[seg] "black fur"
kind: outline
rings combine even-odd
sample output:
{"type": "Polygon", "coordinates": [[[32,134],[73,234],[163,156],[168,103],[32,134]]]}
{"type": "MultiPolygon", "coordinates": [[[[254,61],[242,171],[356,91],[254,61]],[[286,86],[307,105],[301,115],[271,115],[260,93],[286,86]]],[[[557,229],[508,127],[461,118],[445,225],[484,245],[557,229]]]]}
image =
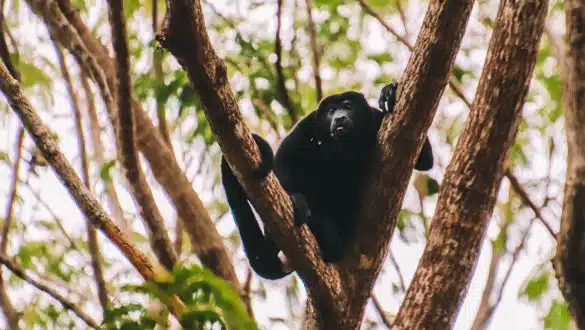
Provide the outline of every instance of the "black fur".
{"type": "MultiPolygon", "coordinates": [[[[397,82],[383,88],[379,102],[380,110],[370,107],[362,94],[351,91],[326,97],[317,109],[302,119],[282,142],[274,157],[269,144],[257,134],[253,136],[259,147],[263,164],[257,172],[258,177],[268,174],[271,168],[286,191],[292,196],[296,225],[307,224],[319,243],[323,259],[328,262],[336,262],[342,259],[353,237],[360,206],[360,193],[376,144],[377,133],[384,115],[393,111],[396,99],[397,82]]],[[[263,234],[248,202],[247,196],[226,161],[222,158],[222,182],[250,264],[257,274],[267,279],[279,279],[290,273],[279,257],[280,250],[268,234],[263,234]]],[[[427,170],[433,167],[433,156],[431,146],[427,138],[415,166],[416,170],[427,170]]]]}

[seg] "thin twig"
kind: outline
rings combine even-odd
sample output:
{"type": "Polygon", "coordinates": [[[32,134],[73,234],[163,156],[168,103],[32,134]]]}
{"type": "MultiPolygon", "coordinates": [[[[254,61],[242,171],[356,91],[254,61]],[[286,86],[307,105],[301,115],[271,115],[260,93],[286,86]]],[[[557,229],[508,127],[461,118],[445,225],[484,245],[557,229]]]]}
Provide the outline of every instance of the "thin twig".
{"type": "Polygon", "coordinates": [[[66,309],[71,311],[90,327],[96,329],[100,329],[98,322],[93,319],[87,314],[75,303],[69,300],[50,287],[31,277],[26,272],[26,271],[15,262],[4,255],[0,254],[0,263],[7,267],[10,271],[23,280],[40,290],[46,293],[59,302],[66,309]]]}
{"type": "Polygon", "coordinates": [[[402,0],[398,0],[394,3],[396,3],[396,7],[400,17],[401,21],[403,25],[404,31],[404,36],[406,40],[408,40],[410,35],[408,27],[406,15],[404,9],[402,5],[402,0]]]}
{"type": "Polygon", "coordinates": [[[401,292],[406,292],[406,287],[404,278],[400,267],[396,259],[395,258],[394,254],[390,249],[389,253],[389,257],[392,264],[398,276],[400,289],[403,291],[401,292]]]}
{"type": "MultiPolygon", "coordinates": [[[[81,70],[81,76],[80,78],[85,95],[85,99],[87,108],[87,112],[90,129],[91,142],[93,153],[92,157],[97,164],[101,167],[105,164],[105,149],[102,143],[100,131],[100,126],[94,99],[87,75],[84,70],[81,70]]],[[[127,236],[131,237],[132,234],[131,225],[126,217],[122,208],[115,188],[112,180],[104,180],[105,191],[108,205],[113,218],[116,223],[127,236]]]]}
{"type": "MultiPolygon", "coordinates": [[[[81,112],[78,97],[74,89],[71,77],[64,56],[60,47],[54,39],[53,44],[55,49],[63,78],[71,101],[71,107],[73,111],[76,130],[81,161],[81,175],[87,188],[91,191],[91,185],[89,171],[89,161],[83,129],[81,112]]],[[[89,250],[94,277],[101,306],[103,311],[107,310],[109,302],[105,279],[104,280],[103,262],[99,245],[97,233],[96,229],[89,223],[87,223],[88,243],[89,250]]]]}
{"type": "Polygon", "coordinates": [[[7,67],[9,71],[15,79],[20,80],[20,74],[12,62],[10,58],[10,54],[6,40],[4,35],[8,35],[8,28],[4,18],[3,8],[4,6],[4,0],[0,4],[0,59],[4,62],[7,67]]]}
{"type": "Polygon", "coordinates": [[[376,295],[372,292],[370,296],[371,299],[374,305],[376,310],[382,321],[386,326],[389,329],[391,329],[392,325],[391,321],[388,318],[383,308],[376,295]]]}
{"type": "Polygon", "coordinates": [[[316,27],[312,15],[312,0],[305,0],[309,30],[313,64],[313,74],[315,82],[316,98],[318,102],[323,98],[322,83],[320,72],[320,56],[318,44],[317,40],[317,36],[316,27]]]}
{"type": "Polygon", "coordinates": [[[119,123],[116,127],[118,142],[120,146],[119,150],[126,175],[142,217],[149,234],[151,247],[161,263],[170,271],[177,262],[177,256],[164,224],[164,220],[157,206],[150,188],[142,171],[136,143],[135,122],[131,96],[130,60],[127,40],[126,23],[123,11],[123,4],[121,0],[108,0],[109,8],[109,17],[117,67],[118,87],[118,101],[119,123]]]}
{"type": "Polygon", "coordinates": [[[411,51],[414,49],[410,42],[401,35],[388,24],[381,16],[381,15],[374,11],[372,7],[363,0],[358,0],[363,10],[368,14],[373,17],[390,33],[395,37],[411,51]]]}
{"type": "MultiPolygon", "coordinates": [[[[82,182],[69,161],[61,151],[47,126],[43,122],[23,93],[21,86],[10,74],[4,64],[0,62],[0,89],[6,97],[12,109],[18,116],[44,157],[51,165],[58,177],[88,221],[101,230],[122,253],[145,280],[155,280],[167,276],[163,267],[149,259],[112,221],[103,208],[82,182]]],[[[167,306],[174,316],[179,317],[185,311],[185,306],[176,296],[172,296],[167,306]]]]}
{"type": "MultiPolygon", "coordinates": [[[[20,166],[22,155],[22,149],[24,138],[24,129],[21,125],[18,129],[17,134],[15,147],[16,151],[16,155],[13,163],[12,176],[10,184],[10,190],[4,222],[3,221],[2,235],[0,243],[0,254],[6,254],[9,238],[9,234],[13,216],[15,200],[16,202],[20,166]]],[[[13,305],[7,291],[6,284],[1,269],[0,271],[0,302],[1,308],[6,318],[9,329],[14,330],[18,329],[18,322],[20,318],[19,314],[13,305]]]]}
{"type": "Polygon", "coordinates": [[[43,200],[38,191],[34,190],[29,183],[19,180],[19,182],[25,186],[28,190],[35,198],[36,202],[40,204],[53,218],[57,226],[61,232],[65,237],[69,243],[69,244],[72,249],[79,250],[79,248],[75,242],[72,238],[68,233],[63,225],[62,221],[60,219],[54,212],[51,207],[47,203],[47,202],[43,200]]]}
{"type": "Polygon", "coordinates": [[[541,223],[549,233],[553,239],[556,238],[556,234],[548,222],[543,218],[541,211],[531,199],[526,191],[519,182],[518,180],[508,167],[505,171],[505,175],[508,179],[515,192],[519,195],[524,204],[530,207],[534,213],[541,223]]]}
{"type": "MultiPolygon", "coordinates": [[[[405,37],[401,35],[395,30],[377,13],[363,0],[358,0],[363,10],[368,14],[373,17],[390,33],[396,37],[398,41],[399,41],[407,47],[409,51],[413,51],[413,46],[405,37]]],[[[449,86],[456,96],[460,98],[464,102],[468,108],[471,108],[471,102],[467,99],[455,80],[451,76],[448,81],[449,86]]]]}
{"type": "Polygon", "coordinates": [[[278,89],[284,104],[283,104],[289,115],[293,123],[296,123],[298,120],[298,115],[294,105],[291,100],[285,84],[285,78],[283,70],[282,61],[282,43],[281,38],[282,18],[283,0],[278,0],[277,7],[277,23],[275,39],[276,66],[277,82],[278,89]]]}
{"type": "Polygon", "coordinates": [[[9,239],[8,238],[13,216],[14,206],[17,196],[19,173],[22,156],[22,149],[24,138],[24,129],[21,125],[17,130],[17,134],[15,147],[16,153],[14,161],[13,160],[12,177],[10,183],[9,196],[2,231],[2,235],[0,243],[0,254],[6,254],[9,239]]]}

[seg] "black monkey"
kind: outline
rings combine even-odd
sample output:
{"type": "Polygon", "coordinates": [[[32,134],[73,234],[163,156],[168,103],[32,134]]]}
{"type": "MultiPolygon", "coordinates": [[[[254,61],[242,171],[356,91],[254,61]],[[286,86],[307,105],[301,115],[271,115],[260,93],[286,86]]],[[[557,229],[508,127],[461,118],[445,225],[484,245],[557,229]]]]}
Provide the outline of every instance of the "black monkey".
{"type": "MultiPolygon", "coordinates": [[[[362,93],[351,91],[329,96],[322,100],[317,109],[301,120],[283,140],[275,155],[267,142],[258,135],[253,135],[261,153],[262,161],[258,176],[263,177],[273,170],[282,185],[292,198],[297,226],[307,224],[319,243],[323,259],[327,262],[336,262],[342,259],[353,237],[360,207],[360,199],[362,184],[375,148],[378,130],[384,116],[393,111],[396,99],[397,82],[383,87],[379,102],[380,110],[369,106],[362,93]]],[[[221,167],[222,181],[233,216],[241,236],[244,248],[252,267],[259,276],[269,279],[279,279],[291,273],[279,255],[280,250],[268,233],[263,233],[252,210],[245,192],[223,157],[221,167]]],[[[429,170],[433,165],[433,155],[430,142],[426,139],[415,166],[417,170],[429,170]]]]}

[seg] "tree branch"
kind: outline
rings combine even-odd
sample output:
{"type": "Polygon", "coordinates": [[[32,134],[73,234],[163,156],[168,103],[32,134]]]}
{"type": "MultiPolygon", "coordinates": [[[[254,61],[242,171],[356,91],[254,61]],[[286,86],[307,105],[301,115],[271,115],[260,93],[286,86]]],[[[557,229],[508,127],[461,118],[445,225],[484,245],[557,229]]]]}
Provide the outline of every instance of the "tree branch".
{"type": "MultiPolygon", "coordinates": [[[[14,206],[17,196],[17,191],[19,180],[19,173],[22,156],[22,149],[24,138],[24,129],[21,125],[17,130],[15,147],[16,153],[13,163],[12,176],[10,183],[9,194],[6,208],[6,212],[2,228],[2,234],[0,244],[0,254],[5,255],[7,250],[8,245],[10,228],[12,225],[14,206]]],[[[13,305],[7,291],[6,284],[1,269],[0,271],[0,306],[6,318],[8,328],[14,330],[19,329],[18,323],[21,317],[13,305]]],[[[0,39],[4,39],[2,35],[0,35],[0,39]]]]}
{"type": "Polygon", "coordinates": [[[585,207],[585,148],[585,137],[583,133],[585,129],[585,63],[584,59],[585,49],[584,35],[585,31],[585,0],[566,0],[564,4],[566,24],[566,50],[564,58],[561,62],[563,66],[563,96],[565,107],[565,125],[568,151],[567,156],[567,166],[563,205],[559,234],[557,236],[557,253],[554,263],[559,286],[577,324],[579,329],[585,329],[585,265],[583,261],[585,257],[585,207]]]}
{"type": "Polygon", "coordinates": [[[190,81],[200,97],[205,113],[224,155],[250,197],[253,204],[269,230],[281,247],[313,295],[323,297],[323,312],[330,312],[327,316],[332,325],[341,321],[333,305],[338,303],[342,296],[340,280],[334,267],[325,263],[320,257],[316,242],[306,227],[298,229],[294,226],[292,206],[289,196],[282,188],[273,174],[262,180],[253,179],[252,170],[259,167],[259,153],[256,145],[253,141],[249,130],[244,123],[229,83],[225,66],[213,49],[206,31],[202,10],[199,1],[179,0],[168,0],[167,11],[160,34],[156,39],[173,54],[189,75],[190,81]]]}
{"type": "Polygon", "coordinates": [[[115,127],[119,147],[119,151],[128,181],[132,189],[133,195],[149,235],[151,246],[158,259],[168,270],[172,270],[177,261],[177,256],[164,224],[164,220],[156,204],[151,190],[141,169],[140,161],[135,140],[135,121],[131,98],[131,85],[129,52],[127,42],[126,24],[123,12],[123,4],[121,0],[108,0],[109,8],[108,12],[115,55],[118,81],[117,107],[119,114],[119,124],[115,127]]]}
{"type": "MultiPolygon", "coordinates": [[[[63,78],[69,95],[74,116],[81,162],[81,172],[84,184],[86,185],[87,189],[91,191],[91,185],[89,171],[89,159],[87,153],[85,142],[85,137],[83,131],[81,112],[78,98],[73,86],[71,77],[63,54],[58,44],[53,39],[53,44],[55,49],[63,78]]],[[[102,264],[103,262],[98,241],[97,232],[94,226],[88,223],[87,225],[88,239],[88,244],[94,277],[101,306],[103,311],[107,310],[109,301],[104,277],[102,264]]]]}
{"type": "Polygon", "coordinates": [[[500,3],[496,26],[491,39],[487,58],[467,125],[458,141],[456,150],[448,167],[441,187],[436,213],[431,225],[429,240],[394,324],[394,329],[450,328],[468,287],[472,271],[476,264],[484,232],[496,201],[496,196],[504,171],[504,162],[517,131],[522,108],[534,67],[547,9],[547,1],[521,1],[505,0],[500,3]]]}
{"type": "Polygon", "coordinates": [[[450,73],[455,56],[458,51],[473,4],[471,0],[448,1],[432,0],[429,4],[426,15],[413,52],[403,74],[404,79],[401,83],[395,113],[385,118],[378,134],[378,155],[370,172],[372,176],[362,197],[360,223],[357,229],[357,240],[356,244],[341,266],[343,270],[342,278],[347,279],[348,291],[352,293],[346,313],[357,317],[347,317],[353,321],[362,319],[364,303],[369,296],[386,255],[407,185],[412,173],[416,156],[420,151],[450,73]]]}
{"type": "Polygon", "coordinates": [[[316,101],[319,102],[323,98],[322,83],[320,72],[320,55],[315,24],[312,15],[312,0],[305,0],[306,10],[309,29],[310,41],[312,57],[313,65],[313,74],[315,82],[316,96],[316,101]]]}
{"type": "Polygon", "coordinates": [[[285,78],[283,70],[282,61],[282,43],[281,38],[282,18],[283,0],[278,0],[277,5],[277,22],[275,38],[276,67],[277,81],[277,86],[285,107],[290,117],[292,122],[295,123],[298,121],[298,114],[295,107],[290,98],[285,82],[285,78]]]}
{"type": "Polygon", "coordinates": [[[372,292],[371,295],[371,299],[377,312],[385,326],[389,329],[392,329],[392,323],[387,316],[383,308],[376,295],[372,292]]]}
{"type": "MultiPolygon", "coordinates": [[[[381,15],[377,13],[364,0],[358,0],[363,10],[368,14],[377,20],[386,30],[397,38],[397,40],[407,47],[409,51],[413,52],[413,47],[408,40],[397,32],[383,19],[381,15]]],[[[464,94],[461,90],[456,80],[452,77],[450,77],[448,82],[449,86],[456,96],[460,98],[468,108],[471,108],[471,104],[464,94]]],[[[401,1],[397,1],[398,3],[401,1]]]]}
{"type": "MultiPolygon", "coordinates": [[[[195,192],[190,182],[176,160],[164,139],[157,130],[137,99],[133,96],[132,101],[136,123],[140,129],[136,131],[136,142],[148,161],[153,174],[158,183],[162,186],[175,207],[180,217],[184,222],[185,228],[191,240],[192,250],[203,264],[216,274],[232,283],[239,290],[239,283],[228,253],[222,239],[214,225],[210,216],[199,197],[195,192]]],[[[52,5],[56,0],[41,1],[37,0],[26,0],[35,13],[43,19],[62,45],[70,51],[76,49],[86,53],[91,53],[96,59],[106,75],[110,87],[115,91],[117,82],[116,78],[115,63],[109,55],[108,50],[93,36],[76,9],[72,5],[69,0],[58,0],[60,9],[68,20],[60,20],[60,15],[56,16],[47,10],[47,5],[52,5]],[[68,30],[69,26],[73,26],[79,35],[74,38],[68,38],[63,32],[68,30]]],[[[109,118],[114,128],[117,124],[117,113],[109,112],[109,118]]],[[[77,59],[84,70],[91,72],[90,63],[77,59]]],[[[111,111],[116,108],[107,108],[111,111]]]]}
{"type": "MultiPolygon", "coordinates": [[[[105,165],[105,149],[102,143],[100,130],[100,126],[92,91],[87,76],[82,68],[80,78],[85,95],[89,125],[90,127],[91,142],[93,151],[93,158],[100,168],[105,165]]],[[[105,180],[104,183],[107,200],[113,219],[116,223],[127,236],[131,237],[132,234],[131,225],[126,217],[122,208],[116,191],[113,182],[110,180],[105,180]]]]}
{"type": "MultiPolygon", "coordinates": [[[[74,171],[72,166],[58,147],[48,128],[43,122],[24,95],[19,83],[11,76],[4,64],[0,63],[0,89],[7,98],[11,107],[18,116],[44,157],[54,170],[58,177],[88,221],[105,234],[112,243],[118,248],[144,279],[149,280],[161,279],[169,274],[157,263],[152,261],[129,240],[113,222],[99,203],[91,194],[74,171]]],[[[184,306],[177,297],[171,297],[169,309],[175,316],[179,316],[184,310],[184,306]]]]}
{"type": "Polygon", "coordinates": [[[87,314],[76,304],[60,294],[57,291],[29,276],[24,269],[15,262],[7,257],[3,254],[0,254],[0,263],[7,267],[10,271],[23,280],[40,290],[46,293],[56,300],[66,309],[71,311],[91,328],[100,329],[98,322],[93,319],[87,314]]]}
{"type": "Polygon", "coordinates": [[[540,208],[536,206],[536,205],[530,198],[526,191],[519,182],[515,175],[511,171],[508,167],[504,173],[510,182],[510,183],[514,190],[519,196],[524,204],[530,207],[534,213],[536,217],[546,229],[553,239],[557,236],[548,221],[546,221],[542,215],[540,208]]]}

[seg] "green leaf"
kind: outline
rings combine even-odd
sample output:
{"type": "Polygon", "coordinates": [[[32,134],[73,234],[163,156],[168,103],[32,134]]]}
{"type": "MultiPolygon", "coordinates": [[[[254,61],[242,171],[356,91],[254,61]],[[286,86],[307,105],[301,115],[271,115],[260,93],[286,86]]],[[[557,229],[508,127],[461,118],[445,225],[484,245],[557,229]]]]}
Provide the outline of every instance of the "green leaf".
{"type": "Polygon", "coordinates": [[[549,281],[550,275],[548,271],[543,271],[530,279],[524,286],[521,290],[521,295],[531,301],[537,301],[545,293],[549,290],[549,281]]]}
{"type": "Polygon", "coordinates": [[[554,300],[547,314],[544,318],[544,325],[545,329],[562,330],[568,330],[570,317],[567,304],[565,302],[558,300],[554,300]]]}
{"type": "Polygon", "coordinates": [[[391,54],[386,52],[382,53],[374,54],[371,54],[366,57],[370,60],[374,61],[379,65],[381,65],[385,63],[392,62],[393,60],[393,58],[391,54]]]}
{"type": "Polygon", "coordinates": [[[47,75],[44,71],[38,68],[32,63],[27,63],[21,60],[18,64],[18,68],[21,74],[21,84],[24,88],[28,88],[38,84],[44,87],[50,87],[52,82],[52,78],[47,75]]]}
{"type": "Polygon", "coordinates": [[[113,159],[112,160],[105,162],[100,169],[99,174],[100,172],[100,177],[103,181],[108,182],[111,180],[111,170],[115,165],[117,160],[113,159]]]}
{"type": "Polygon", "coordinates": [[[0,161],[7,162],[5,163],[10,164],[10,158],[8,154],[6,152],[0,151],[0,161]]]}

